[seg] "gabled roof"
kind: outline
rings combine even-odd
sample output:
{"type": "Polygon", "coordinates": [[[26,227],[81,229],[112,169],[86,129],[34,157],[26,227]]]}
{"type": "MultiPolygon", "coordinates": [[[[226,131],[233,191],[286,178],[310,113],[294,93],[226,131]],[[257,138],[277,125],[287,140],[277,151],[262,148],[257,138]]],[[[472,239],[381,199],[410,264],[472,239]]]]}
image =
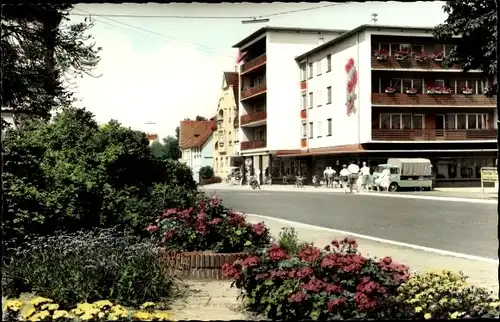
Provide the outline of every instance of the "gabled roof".
{"type": "Polygon", "coordinates": [[[224,75],[225,81],[228,86],[232,86],[236,103],[237,105],[239,101],[239,74],[236,72],[224,72],[224,75]]]}
{"type": "Polygon", "coordinates": [[[271,31],[306,32],[329,33],[343,33],[349,30],[326,29],[314,28],[309,28],[287,27],[277,27],[267,26],[259,29],[234,45],[233,44],[233,48],[239,48],[265,33],[271,31]]]}
{"type": "Polygon", "coordinates": [[[180,149],[201,148],[203,145],[209,138],[212,133],[216,128],[216,119],[212,119],[208,121],[196,121],[186,120],[180,122],[179,139],[179,145],[180,149]]]}
{"type": "Polygon", "coordinates": [[[346,32],[339,36],[323,44],[312,49],[305,53],[300,55],[295,58],[298,61],[302,60],[306,57],[310,55],[318,52],[335,44],[339,43],[348,38],[354,35],[359,32],[365,31],[367,29],[377,29],[379,30],[384,29],[394,31],[392,30],[409,31],[423,31],[431,34],[434,28],[426,27],[404,26],[377,25],[370,24],[365,24],[346,32]]]}

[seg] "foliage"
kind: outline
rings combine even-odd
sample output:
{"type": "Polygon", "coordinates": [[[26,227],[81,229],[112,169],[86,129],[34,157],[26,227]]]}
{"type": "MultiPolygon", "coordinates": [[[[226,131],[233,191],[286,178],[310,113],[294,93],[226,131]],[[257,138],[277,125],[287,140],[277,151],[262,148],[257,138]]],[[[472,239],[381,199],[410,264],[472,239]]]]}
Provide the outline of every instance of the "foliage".
{"type": "Polygon", "coordinates": [[[246,222],[245,217],[230,210],[224,206],[219,198],[212,198],[202,197],[198,204],[194,207],[182,209],[168,209],[155,222],[145,229],[150,232],[153,239],[160,245],[164,247],[169,251],[210,251],[220,253],[230,253],[247,251],[252,252],[267,246],[270,239],[269,232],[263,223],[251,224],[246,222]]]}
{"type": "Polygon", "coordinates": [[[435,31],[435,35],[438,39],[449,40],[454,36],[463,36],[457,42],[457,47],[447,56],[447,64],[462,64],[464,70],[480,69],[484,72],[492,75],[496,73],[496,48],[497,34],[496,1],[484,0],[454,0],[446,2],[443,8],[448,15],[445,23],[437,26],[435,31]]]}
{"type": "Polygon", "coordinates": [[[93,25],[89,18],[79,23],[69,23],[69,14],[73,5],[49,3],[39,4],[17,3],[2,5],[2,16],[1,28],[2,68],[3,85],[2,90],[2,106],[7,106],[15,112],[23,112],[36,115],[46,120],[50,119],[50,112],[57,107],[68,107],[74,100],[71,86],[74,79],[85,74],[89,75],[97,65],[100,59],[98,55],[101,48],[96,46],[88,32],[93,25]]]}
{"type": "Polygon", "coordinates": [[[294,227],[283,227],[279,234],[279,239],[278,243],[280,247],[285,250],[288,254],[292,255],[296,255],[299,251],[301,249],[310,244],[305,243],[301,243],[298,238],[298,235],[294,227]]]}
{"type": "Polygon", "coordinates": [[[200,168],[199,172],[201,179],[208,179],[213,177],[214,175],[214,171],[212,167],[210,166],[205,166],[200,168]]]}
{"type": "Polygon", "coordinates": [[[398,289],[397,301],[396,302],[400,307],[401,312],[404,312],[401,318],[425,319],[489,318],[498,318],[500,314],[499,306],[500,302],[492,297],[491,293],[482,288],[477,288],[466,284],[466,277],[462,273],[458,274],[444,270],[439,271],[435,270],[431,270],[421,274],[416,274],[398,289]]]}
{"type": "Polygon", "coordinates": [[[117,229],[96,229],[91,231],[82,231],[72,234],[59,234],[49,237],[36,237],[29,240],[21,247],[14,249],[2,268],[2,293],[9,297],[16,297],[25,292],[30,292],[53,299],[65,309],[81,301],[93,301],[106,298],[115,300],[121,304],[135,306],[146,301],[156,301],[168,297],[171,293],[172,283],[166,274],[166,268],[160,263],[157,248],[149,241],[117,229]]]}
{"type": "Polygon", "coordinates": [[[181,157],[181,151],[179,145],[179,139],[172,136],[168,136],[165,138],[163,138],[162,142],[155,141],[151,144],[151,148],[155,157],[161,160],[179,160],[181,157]]]}
{"type": "Polygon", "coordinates": [[[202,179],[202,185],[213,184],[217,183],[221,183],[223,179],[217,176],[214,176],[207,179],[202,179]]]}
{"type": "Polygon", "coordinates": [[[122,306],[115,304],[108,300],[100,300],[93,303],[78,303],[75,308],[69,311],[59,309],[59,305],[50,299],[41,297],[36,297],[31,300],[29,305],[25,305],[21,300],[17,299],[6,301],[3,311],[5,321],[39,321],[43,320],[66,321],[129,321],[171,321],[169,313],[165,311],[155,310],[156,303],[151,302],[143,303],[138,311],[129,310],[122,306]]]}
{"type": "Polygon", "coordinates": [[[240,261],[224,265],[224,274],[234,280],[234,285],[243,291],[248,310],[274,320],[289,319],[298,320],[361,319],[382,318],[391,315],[390,308],[386,306],[386,300],[391,294],[395,294],[398,287],[409,278],[408,267],[394,263],[389,256],[378,261],[361,256],[357,251],[357,244],[355,240],[347,238],[339,242],[335,240],[323,250],[310,245],[303,246],[296,255],[290,254],[278,245],[273,245],[260,255],[248,257],[240,261]]]}
{"type": "Polygon", "coordinates": [[[56,230],[74,231],[99,226],[107,227],[121,224],[142,231],[144,226],[165,208],[186,205],[197,186],[188,167],[175,161],[167,160],[160,162],[153,157],[145,134],[121,126],[116,120],[99,127],[90,112],[80,109],[68,109],[56,116],[53,122],[47,123],[35,120],[22,121],[17,128],[9,128],[2,136],[4,167],[2,175],[5,190],[4,239],[31,234],[48,234],[56,230]]]}

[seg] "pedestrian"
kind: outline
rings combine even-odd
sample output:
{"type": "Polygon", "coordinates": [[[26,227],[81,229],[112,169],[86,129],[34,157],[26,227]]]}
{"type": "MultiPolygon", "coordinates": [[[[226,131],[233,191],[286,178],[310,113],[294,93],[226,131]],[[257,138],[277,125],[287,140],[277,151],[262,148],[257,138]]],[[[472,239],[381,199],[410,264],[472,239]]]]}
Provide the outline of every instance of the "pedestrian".
{"type": "Polygon", "coordinates": [[[340,172],[340,178],[342,186],[346,194],[348,191],[349,179],[350,173],[348,169],[347,170],[347,165],[343,164],[342,169],[340,172]]]}
{"type": "Polygon", "coordinates": [[[347,169],[350,172],[349,177],[349,190],[351,194],[352,192],[353,186],[355,186],[357,192],[359,193],[359,188],[357,182],[359,175],[360,169],[358,165],[353,161],[350,164],[347,169]]]}
{"type": "Polygon", "coordinates": [[[362,165],[363,165],[361,169],[362,181],[362,190],[366,191],[368,190],[368,186],[370,174],[370,168],[368,167],[366,162],[363,162],[362,165]]]}

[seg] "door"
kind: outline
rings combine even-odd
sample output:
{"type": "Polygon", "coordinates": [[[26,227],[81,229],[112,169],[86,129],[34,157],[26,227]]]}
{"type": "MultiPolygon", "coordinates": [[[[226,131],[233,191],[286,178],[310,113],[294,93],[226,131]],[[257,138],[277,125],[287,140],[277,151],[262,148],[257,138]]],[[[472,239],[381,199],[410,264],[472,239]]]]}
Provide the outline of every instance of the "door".
{"type": "Polygon", "coordinates": [[[445,115],[443,114],[436,114],[435,125],[436,132],[436,136],[440,137],[444,136],[445,120],[445,115]]]}

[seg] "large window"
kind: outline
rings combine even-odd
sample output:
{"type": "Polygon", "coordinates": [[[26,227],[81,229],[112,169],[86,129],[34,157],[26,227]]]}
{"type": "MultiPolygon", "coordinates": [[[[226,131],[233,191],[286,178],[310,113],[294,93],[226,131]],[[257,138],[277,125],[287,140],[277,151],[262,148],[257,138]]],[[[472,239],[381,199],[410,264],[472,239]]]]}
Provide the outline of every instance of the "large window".
{"type": "Polygon", "coordinates": [[[316,64],[316,72],[318,76],[321,75],[322,71],[322,61],[321,59],[317,61],[316,64]]]}
{"type": "Polygon", "coordinates": [[[307,99],[306,94],[303,94],[302,97],[302,105],[301,103],[302,110],[307,109],[307,99]]]}
{"type": "Polygon", "coordinates": [[[332,65],[331,54],[328,54],[326,58],[327,60],[327,68],[326,72],[330,72],[332,69],[332,65]]]}
{"type": "Polygon", "coordinates": [[[306,72],[307,67],[305,62],[303,63],[301,63],[300,66],[301,77],[301,81],[305,81],[307,77],[307,70],[306,72]]]}
{"type": "Polygon", "coordinates": [[[472,130],[477,129],[486,129],[487,120],[487,114],[474,114],[470,113],[466,114],[464,113],[462,114],[447,114],[446,119],[446,128],[451,130],[455,129],[459,130],[460,129],[465,130],[463,129],[468,129],[472,130]]]}
{"type": "Polygon", "coordinates": [[[313,137],[313,122],[310,122],[309,125],[309,138],[312,139],[313,137]]]}
{"type": "Polygon", "coordinates": [[[331,119],[327,119],[327,136],[331,136],[332,134],[332,119],[330,118],[331,119]]]}
{"type": "Polygon", "coordinates": [[[309,63],[308,66],[308,76],[309,78],[313,78],[313,63],[309,63]]]}
{"type": "Polygon", "coordinates": [[[380,129],[395,129],[397,130],[402,129],[422,129],[424,125],[424,114],[394,113],[380,113],[380,129]]]}
{"type": "Polygon", "coordinates": [[[417,90],[417,93],[422,93],[422,89],[423,81],[422,79],[404,79],[402,80],[403,90],[405,91],[412,88],[417,90]]]}
{"type": "Polygon", "coordinates": [[[333,103],[332,102],[332,87],[330,86],[328,87],[327,88],[327,104],[333,103]]]}
{"type": "Polygon", "coordinates": [[[302,133],[302,138],[307,138],[307,126],[306,122],[302,122],[301,133],[302,131],[301,135],[302,133]]]}
{"type": "Polygon", "coordinates": [[[314,99],[313,92],[310,92],[309,95],[309,108],[313,108],[314,104],[314,99]]]}
{"type": "Polygon", "coordinates": [[[317,134],[318,138],[322,137],[322,121],[318,121],[317,124],[317,134]]]}

